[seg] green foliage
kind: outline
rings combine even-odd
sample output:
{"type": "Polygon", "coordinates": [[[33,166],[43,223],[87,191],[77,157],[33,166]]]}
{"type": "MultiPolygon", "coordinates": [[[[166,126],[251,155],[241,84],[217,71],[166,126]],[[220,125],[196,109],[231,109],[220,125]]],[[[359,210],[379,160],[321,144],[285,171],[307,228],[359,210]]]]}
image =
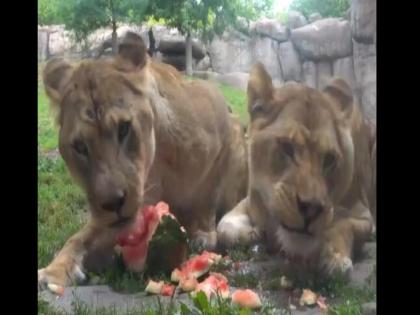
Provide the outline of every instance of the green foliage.
{"type": "Polygon", "coordinates": [[[58,9],[58,5],[60,0],[38,0],[38,24],[43,25],[59,24],[63,23],[62,17],[60,15],[58,9]]]}
{"type": "Polygon", "coordinates": [[[296,10],[302,13],[307,17],[311,14],[316,12],[320,13],[324,17],[342,17],[348,9],[349,9],[350,5],[348,0],[294,0],[289,7],[292,10],[296,10]]]}
{"type": "Polygon", "coordinates": [[[145,16],[148,5],[148,0],[59,0],[59,9],[66,28],[73,31],[77,42],[86,41],[88,35],[97,29],[103,27],[111,26],[113,22],[141,22],[145,16]]]}
{"type": "Polygon", "coordinates": [[[201,36],[202,38],[207,39],[211,38],[214,33],[219,34],[223,33],[226,27],[230,25],[237,26],[237,16],[243,17],[248,20],[256,18],[271,7],[272,0],[172,0],[157,0],[150,3],[150,12],[157,18],[163,18],[168,26],[177,28],[181,33],[186,34],[194,32],[201,36]]]}

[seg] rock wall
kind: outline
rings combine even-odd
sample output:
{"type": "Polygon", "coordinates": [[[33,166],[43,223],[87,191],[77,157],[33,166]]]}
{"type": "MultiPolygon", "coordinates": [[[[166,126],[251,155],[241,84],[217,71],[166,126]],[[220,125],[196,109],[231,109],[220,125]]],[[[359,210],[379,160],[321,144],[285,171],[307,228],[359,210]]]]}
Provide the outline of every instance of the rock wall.
{"type": "MultiPolygon", "coordinates": [[[[330,77],[341,76],[349,82],[367,118],[376,126],[376,0],[352,0],[350,11],[346,18],[323,18],[318,14],[312,14],[308,21],[301,13],[294,11],[289,12],[288,25],[283,25],[278,21],[265,18],[252,23],[240,32],[231,29],[205,45],[198,39],[193,39],[193,68],[201,77],[204,71],[216,72],[207,77],[216,78],[220,81],[245,89],[250,68],[257,61],[262,62],[277,84],[292,81],[305,83],[314,88],[323,88],[330,77]]],[[[64,30],[64,26],[38,27],[38,59],[43,60],[56,56],[65,56],[77,58],[95,56],[105,41],[109,41],[111,37],[111,29],[100,29],[89,37],[88,49],[84,49],[79,45],[73,45],[70,33],[64,30]]],[[[180,70],[185,70],[185,39],[177,30],[155,25],[153,31],[156,42],[157,58],[173,65],[180,70]]],[[[149,46],[148,30],[146,26],[121,25],[117,30],[119,39],[129,30],[140,34],[149,46]]]]}

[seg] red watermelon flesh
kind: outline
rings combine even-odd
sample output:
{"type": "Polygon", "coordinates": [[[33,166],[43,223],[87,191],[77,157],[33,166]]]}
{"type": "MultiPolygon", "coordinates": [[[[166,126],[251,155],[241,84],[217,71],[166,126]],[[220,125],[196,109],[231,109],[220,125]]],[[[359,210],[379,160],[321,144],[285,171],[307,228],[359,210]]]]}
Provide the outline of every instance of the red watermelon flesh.
{"type": "Polygon", "coordinates": [[[172,271],[171,280],[174,282],[179,282],[183,279],[196,278],[196,279],[200,277],[209,271],[210,267],[215,263],[219,262],[222,256],[208,251],[204,251],[201,255],[197,255],[193,257],[188,260],[182,265],[181,269],[176,269],[172,271]]]}
{"type": "Polygon", "coordinates": [[[213,296],[220,295],[220,297],[224,299],[228,298],[230,293],[229,288],[228,281],[226,277],[219,273],[211,273],[204,281],[198,284],[195,290],[195,294],[201,291],[204,292],[208,300],[213,296]]]}
{"type": "Polygon", "coordinates": [[[160,295],[165,296],[173,296],[175,290],[175,286],[173,285],[168,284],[164,284],[161,290],[160,295]]]}
{"type": "Polygon", "coordinates": [[[128,268],[133,271],[139,272],[143,270],[147,257],[148,245],[152,237],[158,226],[161,219],[164,215],[170,215],[174,217],[169,211],[169,207],[165,202],[160,202],[155,206],[146,206],[139,210],[134,224],[128,229],[124,231],[117,236],[117,244],[121,246],[123,259],[128,268]]]}
{"type": "Polygon", "coordinates": [[[261,306],[261,301],[258,295],[258,294],[251,290],[247,289],[243,290],[244,289],[237,289],[232,295],[232,303],[236,304],[242,307],[253,309],[262,307],[261,306]]]}

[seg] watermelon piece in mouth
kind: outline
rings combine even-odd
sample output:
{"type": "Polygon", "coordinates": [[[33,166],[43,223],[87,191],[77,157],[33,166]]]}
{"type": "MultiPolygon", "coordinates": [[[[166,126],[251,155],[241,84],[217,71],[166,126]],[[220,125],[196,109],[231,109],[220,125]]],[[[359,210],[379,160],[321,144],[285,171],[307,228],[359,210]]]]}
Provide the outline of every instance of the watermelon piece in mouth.
{"type": "MultiPolygon", "coordinates": [[[[121,247],[121,251],[124,262],[128,269],[135,272],[139,272],[143,271],[147,262],[148,256],[152,255],[153,257],[159,254],[159,256],[165,261],[164,252],[158,253],[149,253],[150,244],[159,227],[167,223],[163,228],[163,232],[168,232],[167,240],[171,245],[175,241],[171,238],[171,234],[181,235],[184,237],[179,237],[179,242],[180,246],[187,242],[186,237],[185,230],[176,222],[176,218],[170,212],[168,204],[164,202],[160,202],[153,206],[149,205],[145,206],[138,211],[135,221],[132,225],[117,235],[116,243],[121,247]],[[165,227],[173,228],[174,223],[178,229],[178,234],[165,231],[165,227]],[[165,218],[172,220],[169,225],[165,218]]],[[[161,237],[159,240],[162,241],[161,237]]]]}

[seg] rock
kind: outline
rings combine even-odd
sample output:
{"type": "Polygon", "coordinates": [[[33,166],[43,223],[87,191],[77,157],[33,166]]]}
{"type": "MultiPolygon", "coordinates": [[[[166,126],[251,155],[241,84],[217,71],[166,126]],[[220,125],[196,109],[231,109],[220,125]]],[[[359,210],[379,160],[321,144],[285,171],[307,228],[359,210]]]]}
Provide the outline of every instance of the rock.
{"type": "Polygon", "coordinates": [[[207,48],[211,61],[213,70],[220,73],[239,72],[249,72],[252,65],[253,64],[251,38],[238,32],[231,30],[226,30],[222,37],[215,36],[207,48]]]}
{"type": "Polygon", "coordinates": [[[346,80],[346,81],[352,88],[354,92],[356,88],[356,82],[354,72],[353,61],[353,57],[344,57],[346,58],[341,58],[334,61],[333,64],[333,76],[336,77],[340,77],[346,80]]]}
{"type": "Polygon", "coordinates": [[[353,40],[353,49],[354,71],[357,84],[358,94],[359,101],[365,115],[372,124],[376,125],[376,53],[376,47],[372,44],[363,44],[353,40]]]}
{"type": "Polygon", "coordinates": [[[211,63],[210,59],[208,55],[205,56],[205,57],[198,62],[195,68],[195,70],[201,71],[205,71],[209,69],[211,67],[211,63]]]}
{"type": "MultiPolygon", "coordinates": [[[[178,70],[180,71],[184,71],[186,68],[186,56],[184,55],[178,54],[180,55],[170,55],[162,54],[161,59],[162,62],[165,63],[169,64],[173,66],[178,70]]],[[[194,64],[193,67],[194,69],[194,64]]]]}
{"type": "Polygon", "coordinates": [[[376,315],[377,313],[376,308],[377,310],[377,303],[375,302],[368,302],[370,303],[366,303],[362,304],[362,315],[376,315]]]}
{"type": "Polygon", "coordinates": [[[214,78],[214,79],[220,83],[226,84],[239,89],[246,91],[249,77],[249,73],[239,72],[231,72],[233,73],[220,74],[214,78]]]}
{"type": "Polygon", "coordinates": [[[322,17],[320,13],[316,12],[311,14],[310,14],[308,19],[310,24],[311,23],[312,23],[318,20],[322,19],[322,17]]]}
{"type": "Polygon", "coordinates": [[[349,8],[345,13],[343,17],[345,20],[350,21],[351,19],[351,8],[349,8]]]}
{"type": "Polygon", "coordinates": [[[280,42],[288,40],[290,34],[289,29],[278,21],[273,19],[264,18],[253,23],[252,22],[251,30],[260,35],[269,37],[280,42]]]}
{"type": "Polygon", "coordinates": [[[375,291],[376,291],[376,243],[372,242],[364,244],[362,251],[361,257],[360,257],[354,261],[353,271],[350,275],[350,284],[356,287],[368,287],[375,291]]]}
{"type": "Polygon", "coordinates": [[[57,31],[49,33],[49,38],[48,47],[50,56],[61,56],[65,54],[66,52],[70,51],[73,45],[71,41],[70,36],[71,35],[69,31],[61,30],[62,31],[57,31]]]}
{"type": "Polygon", "coordinates": [[[291,41],[280,43],[278,51],[278,57],[280,62],[282,74],[285,81],[293,80],[298,82],[302,81],[302,70],[301,65],[298,54],[291,41]]]}
{"type": "Polygon", "coordinates": [[[252,64],[255,64],[257,62],[261,62],[265,67],[268,72],[273,79],[283,80],[283,78],[277,53],[278,47],[278,43],[274,40],[270,38],[266,37],[257,37],[253,39],[252,46],[252,64]]]}
{"type": "Polygon", "coordinates": [[[353,37],[359,42],[367,44],[372,44],[374,41],[374,35],[376,32],[376,0],[353,0],[351,8],[351,25],[353,37]]]}
{"type": "Polygon", "coordinates": [[[311,87],[315,89],[317,88],[317,82],[316,65],[314,62],[310,61],[305,61],[302,65],[303,78],[303,82],[310,87],[311,87]]]}
{"type": "Polygon", "coordinates": [[[301,27],[307,24],[307,21],[304,15],[301,13],[300,12],[291,10],[291,11],[288,12],[288,23],[287,23],[290,29],[293,29],[301,27]]]}
{"type": "MultiPolygon", "coordinates": [[[[162,53],[168,55],[174,55],[185,54],[186,47],[185,38],[164,38],[160,40],[157,50],[162,53]]],[[[202,43],[197,40],[193,39],[192,42],[192,55],[194,59],[200,60],[204,58],[206,53],[205,49],[202,43]]]]}
{"type": "Polygon", "coordinates": [[[303,58],[316,61],[328,59],[336,59],[346,57],[352,55],[352,45],[350,23],[344,20],[336,18],[326,18],[296,29],[291,31],[291,39],[297,49],[303,58]]]}
{"type": "Polygon", "coordinates": [[[47,59],[48,57],[48,40],[49,36],[47,31],[43,31],[38,29],[38,59],[39,61],[43,61],[47,59]]]}
{"type": "Polygon", "coordinates": [[[330,62],[326,61],[321,61],[323,62],[318,62],[316,65],[316,69],[317,77],[316,75],[317,81],[317,89],[322,90],[331,79],[332,75],[332,65],[330,62]]]}

